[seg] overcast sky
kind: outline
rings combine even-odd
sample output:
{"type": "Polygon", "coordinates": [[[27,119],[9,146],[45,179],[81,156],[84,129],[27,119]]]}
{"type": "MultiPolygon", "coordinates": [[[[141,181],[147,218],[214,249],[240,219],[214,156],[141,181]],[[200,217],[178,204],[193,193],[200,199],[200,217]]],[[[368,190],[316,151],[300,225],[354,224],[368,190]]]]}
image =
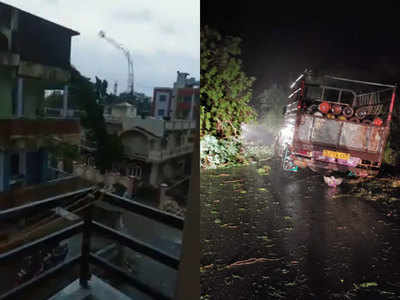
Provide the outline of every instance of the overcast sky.
{"type": "Polygon", "coordinates": [[[127,89],[128,68],[126,59],[122,52],[114,47],[105,40],[98,37],[98,32],[103,29],[106,34],[130,50],[133,59],[135,91],[143,92],[151,97],[154,86],[171,86],[176,78],[176,71],[182,71],[190,73],[190,77],[200,78],[200,0],[115,0],[111,1],[93,0],[1,0],[1,1],[79,32],[81,34],[72,38],[72,46],[71,63],[84,75],[93,79],[97,76],[108,81],[110,93],[116,80],[119,93],[127,89]]]}

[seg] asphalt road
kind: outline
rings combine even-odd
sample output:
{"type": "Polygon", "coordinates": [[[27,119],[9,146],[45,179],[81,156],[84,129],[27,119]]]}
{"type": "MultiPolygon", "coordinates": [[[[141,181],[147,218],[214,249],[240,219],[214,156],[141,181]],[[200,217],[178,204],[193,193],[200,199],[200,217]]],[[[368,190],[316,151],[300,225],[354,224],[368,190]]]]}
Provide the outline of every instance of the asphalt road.
{"type": "Polygon", "coordinates": [[[287,177],[274,170],[267,176],[261,170],[262,164],[231,169],[202,171],[201,176],[201,295],[201,299],[382,299],[400,299],[400,221],[387,216],[375,203],[348,194],[346,184],[336,189],[328,188],[318,174],[303,172],[287,177]]]}

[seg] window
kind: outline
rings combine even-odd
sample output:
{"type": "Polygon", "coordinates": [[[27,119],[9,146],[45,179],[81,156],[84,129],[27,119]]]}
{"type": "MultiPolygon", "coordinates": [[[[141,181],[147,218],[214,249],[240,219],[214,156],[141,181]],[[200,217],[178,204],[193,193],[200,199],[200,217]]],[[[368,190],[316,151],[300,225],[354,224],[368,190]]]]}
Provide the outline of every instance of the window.
{"type": "Polygon", "coordinates": [[[158,112],[158,116],[164,116],[165,110],[163,109],[159,109],[158,112]]]}
{"type": "Polygon", "coordinates": [[[135,166],[129,167],[128,166],[127,172],[128,176],[130,176],[141,177],[142,175],[142,168],[140,166],[136,165],[135,166]]]}
{"type": "Polygon", "coordinates": [[[165,102],[167,98],[167,96],[165,95],[159,95],[159,101],[161,102],[165,102]]]}
{"type": "Polygon", "coordinates": [[[354,99],[354,95],[350,92],[346,91],[342,91],[341,97],[341,101],[339,102],[344,103],[351,105],[353,104],[354,99]]]}
{"type": "Polygon", "coordinates": [[[192,96],[185,96],[184,98],[184,102],[191,102],[192,100],[192,96]]]}
{"type": "Polygon", "coordinates": [[[337,90],[326,88],[324,91],[324,97],[323,97],[325,101],[337,102],[339,97],[339,91],[337,90]]]}
{"type": "Polygon", "coordinates": [[[322,89],[320,87],[316,86],[307,86],[306,88],[306,92],[307,98],[313,100],[322,98],[321,97],[322,89]]]}

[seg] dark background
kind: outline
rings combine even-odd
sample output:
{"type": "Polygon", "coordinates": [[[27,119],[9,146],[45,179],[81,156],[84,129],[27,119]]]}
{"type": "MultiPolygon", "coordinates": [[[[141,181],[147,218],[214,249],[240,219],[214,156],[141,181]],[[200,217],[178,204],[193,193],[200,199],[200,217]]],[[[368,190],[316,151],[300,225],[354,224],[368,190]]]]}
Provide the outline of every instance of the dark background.
{"type": "Polygon", "coordinates": [[[298,76],[305,68],[309,68],[334,75],[363,80],[375,81],[385,83],[400,83],[400,11],[393,2],[381,1],[281,1],[277,2],[267,1],[201,1],[201,23],[218,30],[222,34],[243,37],[242,49],[243,68],[249,76],[255,76],[257,80],[254,87],[255,95],[274,82],[286,86],[298,76]]]}

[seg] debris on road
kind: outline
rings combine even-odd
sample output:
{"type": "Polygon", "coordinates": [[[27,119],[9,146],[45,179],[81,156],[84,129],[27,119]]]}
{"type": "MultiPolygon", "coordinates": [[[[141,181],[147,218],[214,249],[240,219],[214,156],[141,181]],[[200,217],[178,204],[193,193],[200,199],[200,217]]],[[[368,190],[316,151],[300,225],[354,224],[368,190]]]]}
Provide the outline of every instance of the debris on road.
{"type": "Polygon", "coordinates": [[[250,258],[250,259],[239,261],[238,261],[227,266],[225,267],[229,269],[230,268],[238,266],[254,264],[255,263],[272,262],[279,261],[282,259],[280,258],[250,258]]]}

